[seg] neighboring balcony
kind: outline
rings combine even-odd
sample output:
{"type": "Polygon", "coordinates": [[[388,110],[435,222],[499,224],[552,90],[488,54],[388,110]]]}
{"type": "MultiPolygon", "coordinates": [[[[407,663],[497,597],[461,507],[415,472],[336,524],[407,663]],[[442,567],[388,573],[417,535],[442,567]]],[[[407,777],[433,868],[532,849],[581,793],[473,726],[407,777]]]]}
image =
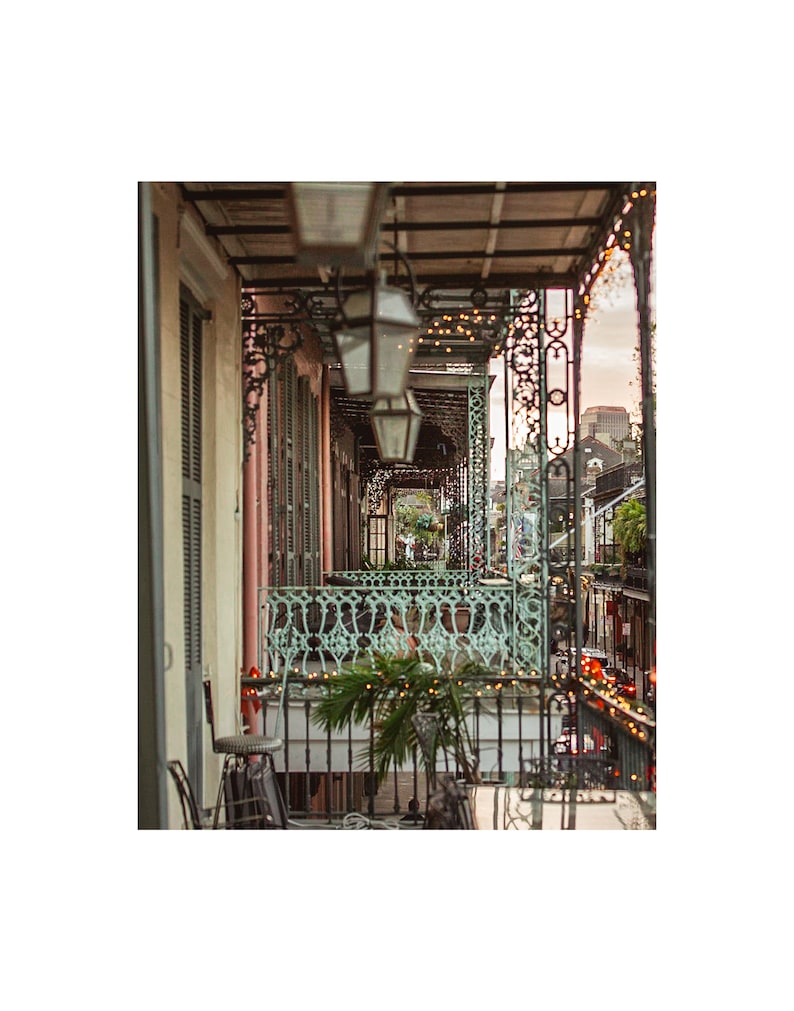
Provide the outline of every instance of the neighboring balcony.
{"type": "Polygon", "coordinates": [[[626,576],[624,580],[624,585],[629,588],[646,591],[648,590],[647,575],[647,571],[645,567],[633,566],[628,566],[626,572],[626,576]]]}

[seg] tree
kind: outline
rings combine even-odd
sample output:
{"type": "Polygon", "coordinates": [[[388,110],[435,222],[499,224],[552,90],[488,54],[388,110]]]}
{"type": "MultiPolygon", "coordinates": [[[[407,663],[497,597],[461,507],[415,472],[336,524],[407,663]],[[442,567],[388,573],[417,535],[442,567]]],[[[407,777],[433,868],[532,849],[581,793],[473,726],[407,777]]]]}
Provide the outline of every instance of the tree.
{"type": "Polygon", "coordinates": [[[622,503],[615,512],[612,524],[612,528],[615,540],[620,546],[623,563],[636,560],[644,553],[647,541],[647,522],[645,505],[636,498],[632,498],[622,503]]]}

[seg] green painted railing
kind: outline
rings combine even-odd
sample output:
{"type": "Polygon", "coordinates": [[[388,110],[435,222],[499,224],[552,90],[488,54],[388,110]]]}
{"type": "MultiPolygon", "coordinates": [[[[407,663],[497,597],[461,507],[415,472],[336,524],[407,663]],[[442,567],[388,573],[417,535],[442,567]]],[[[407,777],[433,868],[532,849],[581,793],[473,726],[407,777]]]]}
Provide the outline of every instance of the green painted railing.
{"type": "MultiPolygon", "coordinates": [[[[366,585],[362,578],[356,586],[272,587],[260,589],[259,661],[261,670],[306,672],[337,669],[357,657],[373,657],[377,653],[397,654],[416,653],[440,671],[453,671],[468,662],[517,673],[539,669],[541,650],[541,621],[538,591],[533,586],[510,581],[498,586],[459,582],[449,572],[440,580],[437,573],[395,572],[387,585],[366,585]],[[416,582],[406,577],[420,577],[416,582]]],[[[348,577],[363,575],[336,573],[348,577]]]]}
{"type": "Polygon", "coordinates": [[[470,570],[462,569],[436,570],[409,569],[367,570],[337,571],[323,573],[325,582],[338,581],[337,586],[346,581],[357,586],[372,587],[406,587],[410,588],[444,586],[469,586],[478,582],[478,574],[470,570]]]}

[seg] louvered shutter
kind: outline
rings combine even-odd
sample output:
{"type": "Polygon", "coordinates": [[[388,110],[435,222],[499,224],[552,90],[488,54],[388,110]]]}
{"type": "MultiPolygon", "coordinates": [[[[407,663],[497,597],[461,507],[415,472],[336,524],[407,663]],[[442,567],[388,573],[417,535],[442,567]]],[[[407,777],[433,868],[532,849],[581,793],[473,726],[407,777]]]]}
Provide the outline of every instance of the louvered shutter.
{"type": "Polygon", "coordinates": [[[187,746],[188,772],[199,797],[203,794],[202,773],[202,664],[201,641],[202,618],[201,599],[201,551],[202,529],[201,491],[202,363],[202,322],[205,314],[186,288],[180,287],[180,344],[182,471],[183,580],[183,596],[187,746]]]}
{"type": "Polygon", "coordinates": [[[293,361],[283,363],[276,394],[269,398],[268,439],[270,447],[269,475],[272,558],[271,577],[275,585],[312,585],[320,580],[319,417],[317,399],[311,392],[309,380],[298,375],[293,361]]]}

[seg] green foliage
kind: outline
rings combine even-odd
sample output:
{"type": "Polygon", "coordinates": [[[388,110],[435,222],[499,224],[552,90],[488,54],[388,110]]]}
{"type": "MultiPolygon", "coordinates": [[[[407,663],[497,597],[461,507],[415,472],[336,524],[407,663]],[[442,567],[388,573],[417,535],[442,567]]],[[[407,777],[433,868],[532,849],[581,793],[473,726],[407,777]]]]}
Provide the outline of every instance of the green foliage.
{"type": "Polygon", "coordinates": [[[380,568],[381,571],[432,571],[432,565],[427,562],[418,562],[402,556],[394,560],[387,560],[380,568]]]}
{"type": "MultiPolygon", "coordinates": [[[[418,744],[411,718],[418,713],[434,713],[439,731],[437,744],[452,754],[468,782],[476,781],[477,774],[472,754],[473,750],[466,723],[471,704],[471,691],[465,684],[458,686],[459,678],[439,673],[430,665],[417,658],[378,654],[373,662],[362,660],[349,665],[328,684],[328,693],[315,707],[312,720],[324,730],[343,731],[350,720],[367,726],[371,716],[374,730],[373,757],[375,770],[382,781],[396,761],[399,766],[409,760],[418,744]]],[[[369,762],[368,746],[359,755],[360,761],[369,762]]]]}
{"type": "Polygon", "coordinates": [[[622,557],[626,561],[644,552],[647,541],[647,521],[645,505],[638,500],[633,498],[621,504],[615,512],[612,525],[615,541],[620,545],[622,557]]]}
{"type": "Polygon", "coordinates": [[[414,531],[417,519],[419,515],[419,511],[416,507],[402,503],[398,503],[395,510],[396,520],[396,528],[398,534],[412,533],[414,531]]]}
{"type": "Polygon", "coordinates": [[[420,506],[411,505],[403,501],[398,501],[395,507],[396,527],[397,535],[411,534],[426,545],[430,546],[436,534],[443,529],[443,525],[438,519],[433,511],[434,505],[433,497],[429,492],[419,491],[414,494],[420,506]]]}

